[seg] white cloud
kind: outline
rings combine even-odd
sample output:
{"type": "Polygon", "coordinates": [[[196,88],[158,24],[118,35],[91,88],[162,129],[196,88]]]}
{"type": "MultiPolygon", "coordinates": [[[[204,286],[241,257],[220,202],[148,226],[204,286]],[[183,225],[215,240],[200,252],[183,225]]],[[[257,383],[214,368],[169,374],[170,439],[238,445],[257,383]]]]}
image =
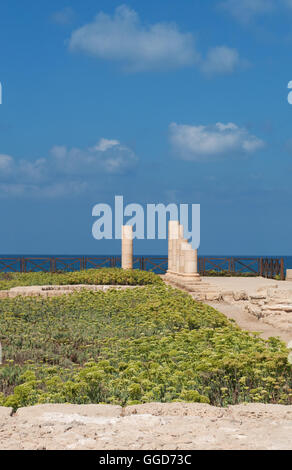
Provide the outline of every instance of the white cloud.
{"type": "Polygon", "coordinates": [[[1,172],[5,171],[10,170],[11,166],[13,162],[13,158],[8,155],[2,154],[0,154],[0,170],[1,172]]]}
{"type": "Polygon", "coordinates": [[[77,148],[73,148],[69,149],[65,146],[54,146],[51,150],[49,157],[34,160],[16,159],[11,156],[0,154],[0,196],[4,194],[9,195],[17,195],[21,194],[26,195],[36,194],[48,197],[57,197],[66,194],[78,194],[86,190],[92,182],[107,175],[120,175],[129,171],[136,165],[138,159],[134,152],[128,147],[122,144],[117,140],[100,139],[95,146],[83,149],[77,148]]]}
{"type": "Polygon", "coordinates": [[[173,149],[179,158],[186,160],[201,161],[220,158],[230,155],[250,154],[263,147],[265,142],[251,134],[244,128],[239,127],[233,123],[224,124],[220,123],[210,126],[198,125],[200,126],[184,125],[173,123],[169,125],[170,141],[173,149]]]}
{"type": "Polygon", "coordinates": [[[72,8],[71,7],[67,7],[63,9],[55,12],[54,12],[51,17],[52,21],[58,24],[63,25],[67,25],[72,23],[74,19],[75,15],[75,14],[72,8]]]}
{"type": "Polygon", "coordinates": [[[115,140],[110,140],[102,138],[103,139],[100,139],[99,143],[95,146],[95,150],[100,151],[105,151],[115,146],[119,145],[119,141],[115,140]]]}
{"type": "Polygon", "coordinates": [[[245,63],[240,59],[238,51],[235,49],[224,46],[219,46],[209,49],[206,58],[202,63],[201,66],[202,71],[207,75],[229,74],[234,72],[236,68],[238,68],[245,63]]]}
{"type": "Polygon", "coordinates": [[[241,60],[237,50],[226,46],[219,46],[210,48],[205,59],[197,50],[193,34],[180,32],[175,23],[158,23],[151,25],[143,25],[137,13],[123,4],[116,9],[112,17],[103,13],[99,13],[93,22],[85,25],[73,32],[69,41],[69,50],[78,51],[100,59],[119,62],[127,71],[136,72],[148,70],[177,68],[189,66],[196,66],[204,73],[208,75],[225,74],[231,73],[245,62],[241,60]]]}
{"type": "Polygon", "coordinates": [[[199,57],[195,47],[193,34],[180,32],[175,23],[158,23],[150,25],[143,25],[136,12],[125,5],[117,7],[113,16],[102,13],[98,14],[93,22],[83,26],[72,33],[69,43],[69,48],[73,51],[80,51],[101,59],[119,61],[128,71],[137,71],[155,69],[175,68],[192,65],[198,61],[199,57]]]}
{"type": "Polygon", "coordinates": [[[238,20],[242,22],[247,22],[259,14],[267,13],[272,11],[274,7],[274,0],[226,0],[221,3],[221,7],[226,10],[234,17],[238,20]]]}
{"type": "Polygon", "coordinates": [[[243,23],[247,23],[257,16],[263,14],[273,13],[275,11],[287,8],[290,9],[292,8],[292,0],[225,0],[221,2],[220,7],[227,11],[235,18],[239,21],[243,23]]]}
{"type": "Polygon", "coordinates": [[[69,149],[63,146],[56,146],[52,148],[51,153],[58,171],[73,175],[76,174],[91,174],[100,171],[103,173],[120,174],[130,169],[135,165],[137,158],[133,151],[116,140],[101,139],[95,146],[84,149],[75,148],[69,149]]]}

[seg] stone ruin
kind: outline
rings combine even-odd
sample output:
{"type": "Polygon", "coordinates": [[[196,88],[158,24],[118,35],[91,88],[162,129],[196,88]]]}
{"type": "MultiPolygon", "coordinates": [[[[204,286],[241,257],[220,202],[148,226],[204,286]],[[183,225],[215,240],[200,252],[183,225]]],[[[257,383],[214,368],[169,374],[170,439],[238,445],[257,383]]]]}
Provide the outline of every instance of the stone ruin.
{"type": "Polygon", "coordinates": [[[192,248],[191,244],[184,238],[184,226],[177,221],[169,221],[168,242],[168,270],[166,276],[167,279],[178,285],[182,285],[186,287],[196,286],[201,280],[198,270],[198,255],[197,250],[192,248]]]}
{"type": "MultiPolygon", "coordinates": [[[[191,245],[184,237],[184,230],[183,225],[178,222],[180,221],[169,221],[168,232],[168,270],[166,274],[166,278],[173,283],[187,287],[195,286],[201,279],[198,270],[198,255],[197,250],[193,249],[191,245]]],[[[131,225],[126,225],[122,227],[122,260],[121,264],[123,269],[133,269],[133,229],[131,225]]]]}

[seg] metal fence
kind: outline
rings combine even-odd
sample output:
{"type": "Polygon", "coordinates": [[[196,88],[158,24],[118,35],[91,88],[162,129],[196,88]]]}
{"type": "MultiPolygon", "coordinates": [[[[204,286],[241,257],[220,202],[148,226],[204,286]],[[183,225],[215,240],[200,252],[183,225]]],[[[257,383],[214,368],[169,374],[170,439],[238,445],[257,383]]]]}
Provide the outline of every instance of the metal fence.
{"type": "MultiPolygon", "coordinates": [[[[19,272],[23,273],[40,271],[47,272],[71,271],[89,269],[91,268],[96,269],[107,267],[121,267],[121,256],[47,256],[5,257],[1,256],[0,259],[0,273],[19,272]]],[[[284,264],[283,258],[256,258],[234,257],[210,257],[202,256],[198,258],[198,270],[202,276],[221,274],[236,275],[245,274],[256,275],[271,278],[279,277],[281,279],[285,279],[284,264]]],[[[167,270],[168,264],[168,260],[166,256],[134,256],[133,263],[134,268],[148,271],[152,271],[158,274],[164,274],[167,270]]]]}
{"type": "Polygon", "coordinates": [[[283,280],[285,279],[284,261],[283,258],[257,258],[249,257],[251,258],[243,257],[199,257],[198,263],[199,265],[199,271],[201,275],[207,275],[211,273],[226,273],[230,275],[250,274],[270,278],[278,277],[283,280]]]}

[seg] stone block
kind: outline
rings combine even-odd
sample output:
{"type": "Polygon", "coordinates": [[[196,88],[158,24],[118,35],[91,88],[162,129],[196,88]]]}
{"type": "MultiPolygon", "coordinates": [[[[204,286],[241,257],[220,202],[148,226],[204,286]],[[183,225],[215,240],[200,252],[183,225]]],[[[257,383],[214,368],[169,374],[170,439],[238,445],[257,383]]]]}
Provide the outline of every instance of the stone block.
{"type": "Polygon", "coordinates": [[[1,421],[8,419],[12,415],[13,409],[9,407],[0,407],[0,419],[1,421]]]}
{"type": "Polygon", "coordinates": [[[76,404],[44,404],[40,405],[30,406],[18,409],[15,416],[23,419],[40,418],[47,416],[51,413],[57,414],[68,415],[79,415],[85,417],[120,417],[122,413],[122,407],[117,405],[113,405],[101,404],[103,405],[95,404],[78,405],[76,404]]]}
{"type": "Polygon", "coordinates": [[[237,301],[248,300],[248,294],[244,291],[240,291],[238,292],[234,292],[233,295],[234,300],[237,301]]]}

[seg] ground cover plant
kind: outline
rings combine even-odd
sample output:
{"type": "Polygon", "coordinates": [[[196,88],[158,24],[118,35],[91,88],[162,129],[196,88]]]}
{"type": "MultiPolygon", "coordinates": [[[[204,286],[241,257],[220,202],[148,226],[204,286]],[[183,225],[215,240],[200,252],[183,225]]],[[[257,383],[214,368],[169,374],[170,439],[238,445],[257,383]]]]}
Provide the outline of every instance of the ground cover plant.
{"type": "Polygon", "coordinates": [[[221,313],[206,305],[195,302],[187,293],[162,285],[120,291],[96,292],[84,291],[67,296],[48,298],[19,297],[0,300],[0,339],[3,348],[4,362],[0,369],[0,405],[18,407],[41,403],[106,403],[122,405],[157,401],[162,402],[182,401],[201,402],[222,406],[244,402],[258,402],[292,404],[292,366],[287,362],[288,350],[280,340],[273,338],[266,341],[241,330],[221,313]]]}
{"type": "MultiPolygon", "coordinates": [[[[233,272],[226,270],[218,270],[214,269],[212,270],[208,270],[204,272],[203,276],[222,277],[259,277],[260,275],[261,274],[255,272],[249,271],[238,271],[233,272]]],[[[273,278],[276,280],[282,280],[280,275],[276,274],[273,278]]]]}
{"type": "Polygon", "coordinates": [[[239,271],[237,272],[233,272],[226,270],[207,270],[204,275],[207,276],[229,277],[257,277],[260,275],[257,273],[249,271],[243,272],[239,271]]]}
{"type": "Polygon", "coordinates": [[[74,285],[79,284],[100,285],[137,285],[162,284],[162,281],[160,277],[151,272],[136,270],[124,270],[117,268],[103,268],[99,269],[90,269],[78,271],[50,273],[42,272],[20,273],[0,273],[0,290],[4,290],[19,286],[53,285],[74,285]]]}

